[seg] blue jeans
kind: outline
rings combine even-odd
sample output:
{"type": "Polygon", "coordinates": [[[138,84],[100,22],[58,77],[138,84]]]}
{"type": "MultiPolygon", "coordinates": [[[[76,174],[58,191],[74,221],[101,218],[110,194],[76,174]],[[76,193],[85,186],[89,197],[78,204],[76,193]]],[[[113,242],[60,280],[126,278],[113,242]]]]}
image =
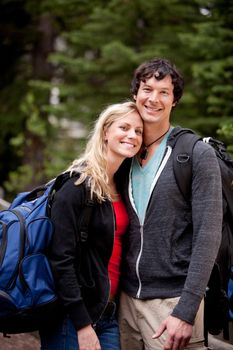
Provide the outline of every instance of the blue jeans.
{"type": "MultiPolygon", "coordinates": [[[[40,331],[41,346],[41,350],[79,350],[77,334],[72,322],[69,318],[66,318],[61,325],[52,331],[51,330],[45,331],[40,331]]],[[[111,318],[107,317],[103,317],[98,321],[96,325],[95,330],[100,342],[101,350],[120,350],[120,339],[118,323],[114,315],[111,318]]]]}

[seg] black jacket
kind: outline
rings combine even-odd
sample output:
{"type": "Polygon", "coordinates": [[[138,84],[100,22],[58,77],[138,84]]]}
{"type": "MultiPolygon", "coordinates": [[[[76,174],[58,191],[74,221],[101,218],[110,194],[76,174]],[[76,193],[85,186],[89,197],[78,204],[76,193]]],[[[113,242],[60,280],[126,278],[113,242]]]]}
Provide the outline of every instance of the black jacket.
{"type": "Polygon", "coordinates": [[[111,202],[107,200],[101,203],[96,202],[92,213],[89,228],[87,243],[80,243],[79,223],[81,218],[86,196],[86,189],[84,184],[76,186],[74,183],[77,178],[73,177],[67,181],[55,195],[51,211],[51,218],[55,227],[51,250],[50,260],[54,275],[56,286],[60,297],[67,313],[73,321],[74,325],[77,330],[91,323],[95,323],[99,318],[107,303],[109,295],[108,263],[112,252],[115,226],[115,220],[111,202]]]}

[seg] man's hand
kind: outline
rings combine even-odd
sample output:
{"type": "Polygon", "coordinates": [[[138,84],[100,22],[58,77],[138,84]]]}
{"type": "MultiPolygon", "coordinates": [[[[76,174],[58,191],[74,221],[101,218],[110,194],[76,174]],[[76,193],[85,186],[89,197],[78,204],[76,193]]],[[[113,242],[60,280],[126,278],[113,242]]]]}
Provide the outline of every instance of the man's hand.
{"type": "Polygon", "coordinates": [[[185,348],[189,342],[190,339],[192,334],[192,325],[188,324],[188,323],[177,318],[172,316],[170,316],[162,322],[159,328],[156,332],[152,337],[153,338],[159,338],[166,329],[167,333],[167,337],[164,346],[164,350],[181,350],[185,348]]]}
{"type": "Polygon", "coordinates": [[[79,349],[82,350],[101,350],[101,347],[97,336],[94,330],[91,325],[89,325],[85,327],[79,330],[78,329],[77,335],[78,333],[78,339],[79,349]]]}

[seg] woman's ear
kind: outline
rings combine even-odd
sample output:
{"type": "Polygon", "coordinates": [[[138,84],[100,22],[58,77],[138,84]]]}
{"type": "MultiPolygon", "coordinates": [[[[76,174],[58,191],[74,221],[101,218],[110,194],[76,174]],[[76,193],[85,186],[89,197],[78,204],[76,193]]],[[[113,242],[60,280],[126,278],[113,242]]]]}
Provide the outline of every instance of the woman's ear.
{"type": "Polygon", "coordinates": [[[105,129],[103,133],[103,137],[105,142],[108,141],[108,129],[105,129]]]}
{"type": "Polygon", "coordinates": [[[136,97],[138,96],[134,95],[133,96],[134,101],[136,101],[136,97]]]}

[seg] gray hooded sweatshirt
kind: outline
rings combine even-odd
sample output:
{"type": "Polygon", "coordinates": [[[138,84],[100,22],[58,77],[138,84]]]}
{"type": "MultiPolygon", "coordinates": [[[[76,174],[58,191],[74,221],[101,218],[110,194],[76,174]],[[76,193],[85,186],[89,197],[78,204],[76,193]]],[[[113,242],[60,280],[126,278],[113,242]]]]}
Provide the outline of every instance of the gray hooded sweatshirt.
{"type": "Polygon", "coordinates": [[[211,271],[220,245],[222,228],[222,190],[220,170],[215,153],[211,146],[202,142],[196,142],[193,152],[192,194],[189,203],[185,201],[177,186],[173,171],[172,149],[170,145],[170,141],[174,135],[176,129],[174,129],[168,139],[166,150],[153,184],[153,190],[147,208],[143,224],[140,224],[132,196],[131,175],[124,187],[126,204],[128,209],[130,221],[129,231],[126,235],[125,239],[122,270],[122,289],[130,296],[141,299],[167,298],[180,297],[179,301],[173,311],[172,315],[193,325],[201,301],[204,295],[211,271]]]}

